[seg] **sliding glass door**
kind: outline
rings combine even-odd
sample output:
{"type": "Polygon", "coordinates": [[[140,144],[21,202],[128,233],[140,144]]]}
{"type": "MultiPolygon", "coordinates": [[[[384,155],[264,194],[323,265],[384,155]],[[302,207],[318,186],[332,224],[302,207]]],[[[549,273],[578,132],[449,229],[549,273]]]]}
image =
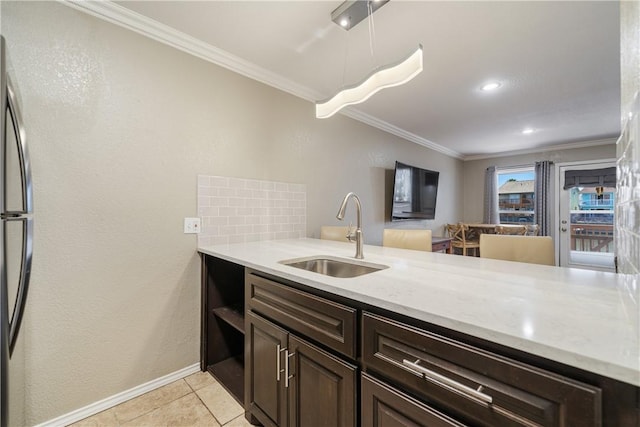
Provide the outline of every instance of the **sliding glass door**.
{"type": "Polygon", "coordinates": [[[559,243],[560,265],[566,267],[582,268],[607,271],[615,271],[614,260],[614,217],[615,195],[615,162],[602,162],[600,163],[568,164],[559,166],[559,243]]]}

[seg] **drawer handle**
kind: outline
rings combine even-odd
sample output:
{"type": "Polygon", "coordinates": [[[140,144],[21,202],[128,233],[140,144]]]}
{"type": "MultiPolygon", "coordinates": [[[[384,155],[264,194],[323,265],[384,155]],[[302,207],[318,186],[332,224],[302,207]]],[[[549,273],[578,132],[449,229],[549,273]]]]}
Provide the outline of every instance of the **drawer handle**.
{"type": "Polygon", "coordinates": [[[282,371],[283,373],[284,371],[281,367],[281,358],[280,353],[287,350],[285,349],[287,348],[282,349],[279,343],[277,346],[277,362],[276,366],[277,370],[277,381],[280,381],[282,371]]]}
{"type": "Polygon", "coordinates": [[[488,404],[492,404],[492,397],[482,392],[483,386],[479,386],[477,390],[467,386],[445,376],[419,365],[420,359],[413,362],[403,358],[403,365],[411,368],[421,374],[424,378],[446,386],[461,394],[481,401],[488,404]]]}
{"type": "Polygon", "coordinates": [[[294,377],[294,374],[290,375],[289,368],[289,358],[293,357],[297,353],[289,353],[287,349],[285,349],[285,370],[284,368],[285,375],[285,388],[288,388],[290,383],[290,379],[294,377]]]}

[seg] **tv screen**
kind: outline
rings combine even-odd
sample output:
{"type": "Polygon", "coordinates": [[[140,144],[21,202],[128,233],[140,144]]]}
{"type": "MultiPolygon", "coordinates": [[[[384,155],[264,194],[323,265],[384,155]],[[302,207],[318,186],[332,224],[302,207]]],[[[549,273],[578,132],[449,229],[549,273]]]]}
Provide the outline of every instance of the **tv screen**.
{"type": "Polygon", "coordinates": [[[394,182],[391,216],[391,221],[395,221],[415,219],[435,219],[435,213],[439,172],[419,168],[401,163],[396,161],[395,167],[394,182]]]}

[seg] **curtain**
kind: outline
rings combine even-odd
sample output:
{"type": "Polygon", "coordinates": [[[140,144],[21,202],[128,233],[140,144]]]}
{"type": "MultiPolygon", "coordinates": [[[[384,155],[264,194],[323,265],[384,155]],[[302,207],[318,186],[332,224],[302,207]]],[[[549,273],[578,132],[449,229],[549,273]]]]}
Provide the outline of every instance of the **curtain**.
{"type": "Polygon", "coordinates": [[[549,236],[551,231],[550,216],[551,211],[550,196],[550,178],[551,162],[548,161],[535,162],[535,184],[534,188],[535,194],[535,204],[534,223],[538,224],[539,228],[539,235],[544,236],[549,236]]]}
{"type": "Polygon", "coordinates": [[[499,224],[498,199],[497,176],[496,167],[493,166],[486,169],[485,178],[484,207],[483,223],[488,224],[499,224]]]}

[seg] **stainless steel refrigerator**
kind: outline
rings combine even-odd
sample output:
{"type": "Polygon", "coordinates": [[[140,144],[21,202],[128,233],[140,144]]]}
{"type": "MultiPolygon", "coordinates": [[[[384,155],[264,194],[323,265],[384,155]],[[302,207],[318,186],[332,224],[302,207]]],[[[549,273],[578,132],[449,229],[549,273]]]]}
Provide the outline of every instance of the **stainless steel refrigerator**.
{"type": "Polygon", "coordinates": [[[0,281],[0,364],[1,376],[0,399],[0,426],[25,426],[25,370],[24,337],[20,338],[20,330],[28,292],[32,258],[33,240],[33,225],[32,184],[29,158],[26,145],[26,136],[15,90],[10,77],[10,66],[4,37],[0,36],[0,77],[1,81],[0,94],[1,105],[0,148],[0,281]]]}

